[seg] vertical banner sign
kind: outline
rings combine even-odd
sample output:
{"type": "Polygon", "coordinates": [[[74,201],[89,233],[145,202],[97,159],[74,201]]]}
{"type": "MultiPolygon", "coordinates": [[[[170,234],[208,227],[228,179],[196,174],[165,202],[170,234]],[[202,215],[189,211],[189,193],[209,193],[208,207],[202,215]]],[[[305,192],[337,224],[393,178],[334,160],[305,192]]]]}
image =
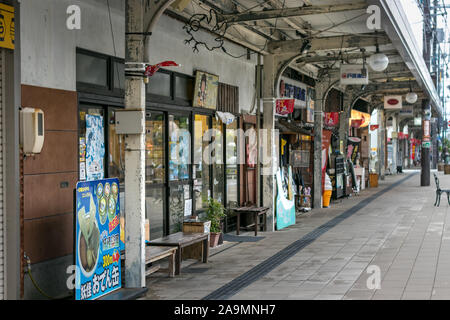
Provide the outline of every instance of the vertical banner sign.
{"type": "Polygon", "coordinates": [[[326,169],[328,157],[328,152],[331,141],[332,131],[328,130],[323,130],[322,143],[322,191],[324,190],[325,176],[326,169]]]}
{"type": "Polygon", "coordinates": [[[76,218],[75,241],[76,287],[75,292],[76,300],[90,300],[98,298],[117,289],[121,288],[120,230],[120,213],[119,182],[117,178],[78,182],[76,188],[76,218]]]}
{"type": "Polygon", "coordinates": [[[10,6],[0,3],[0,47],[14,50],[15,46],[14,42],[15,36],[15,26],[14,7],[10,6]]]}
{"type": "Polygon", "coordinates": [[[86,167],[87,179],[88,181],[93,180],[103,179],[104,175],[104,161],[105,151],[104,136],[103,117],[98,115],[92,115],[86,114],[85,118],[86,122],[86,167]]]}
{"type": "MultiPolygon", "coordinates": [[[[423,123],[423,142],[429,142],[431,137],[430,136],[430,121],[428,120],[424,120],[423,123]]],[[[428,148],[428,144],[423,145],[423,146],[428,148]]]]}

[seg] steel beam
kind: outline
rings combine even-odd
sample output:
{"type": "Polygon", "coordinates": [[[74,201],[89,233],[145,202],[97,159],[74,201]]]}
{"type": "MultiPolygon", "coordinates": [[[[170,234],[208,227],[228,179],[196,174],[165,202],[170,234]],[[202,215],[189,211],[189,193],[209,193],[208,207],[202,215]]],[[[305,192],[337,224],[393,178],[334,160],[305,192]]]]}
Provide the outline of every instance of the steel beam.
{"type": "MultiPolygon", "coordinates": [[[[383,33],[364,33],[356,35],[349,35],[315,38],[310,41],[311,46],[308,52],[312,52],[324,50],[334,50],[347,48],[364,47],[369,47],[379,45],[386,45],[391,43],[388,37],[383,33]]],[[[273,54],[283,54],[298,53],[300,54],[306,40],[302,39],[296,39],[298,40],[276,41],[271,41],[268,45],[268,51],[273,54]]]]}
{"type": "Polygon", "coordinates": [[[253,11],[242,13],[238,13],[222,15],[219,19],[228,23],[234,23],[255,21],[271,19],[291,17],[300,17],[304,16],[349,11],[366,9],[368,5],[364,2],[358,2],[354,3],[335,5],[311,6],[307,6],[291,8],[278,9],[258,11],[253,11]]]}

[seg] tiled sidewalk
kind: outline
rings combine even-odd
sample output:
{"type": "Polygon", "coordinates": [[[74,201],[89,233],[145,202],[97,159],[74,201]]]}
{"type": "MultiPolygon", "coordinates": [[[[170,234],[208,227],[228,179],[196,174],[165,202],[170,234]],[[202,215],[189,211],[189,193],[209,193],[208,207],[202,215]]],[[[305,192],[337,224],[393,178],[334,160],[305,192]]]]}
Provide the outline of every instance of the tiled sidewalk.
{"type": "MultiPolygon", "coordinates": [[[[286,261],[233,295],[230,299],[266,299],[271,300],[294,299],[450,299],[450,230],[447,199],[443,194],[440,208],[434,208],[435,192],[434,178],[430,187],[420,187],[420,174],[415,174],[404,182],[375,199],[359,210],[324,233],[311,243],[293,255],[286,261]],[[378,270],[381,278],[381,289],[370,289],[370,285],[378,270]]],[[[378,188],[365,190],[358,196],[333,203],[331,208],[316,210],[297,218],[297,224],[281,231],[260,233],[265,238],[257,242],[227,243],[221,247],[211,251],[210,263],[206,264],[193,261],[184,262],[181,276],[170,279],[163,273],[152,274],[147,280],[148,293],[145,299],[201,299],[230,282],[327,222],[360,203],[366,202],[383,189],[407,177],[409,173],[397,176],[387,177],[378,188]]],[[[450,177],[438,173],[442,187],[450,187],[450,177]]]]}

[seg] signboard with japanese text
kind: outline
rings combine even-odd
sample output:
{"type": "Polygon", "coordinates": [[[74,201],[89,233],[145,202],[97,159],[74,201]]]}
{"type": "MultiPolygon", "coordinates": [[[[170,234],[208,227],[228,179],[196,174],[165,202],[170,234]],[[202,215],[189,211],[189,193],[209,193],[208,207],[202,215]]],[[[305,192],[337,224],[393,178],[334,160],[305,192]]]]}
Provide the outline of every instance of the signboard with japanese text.
{"type": "Polygon", "coordinates": [[[364,68],[363,65],[353,64],[342,64],[340,70],[340,85],[368,85],[369,81],[367,69],[366,68],[364,72],[364,68]]]}
{"type": "Polygon", "coordinates": [[[0,47],[14,50],[15,46],[14,42],[15,38],[15,24],[14,7],[10,6],[0,3],[0,47]]]}
{"type": "Polygon", "coordinates": [[[305,84],[285,77],[281,77],[279,89],[279,97],[281,98],[294,99],[294,109],[302,109],[306,108],[307,104],[307,96],[308,86],[305,84]]]}
{"type": "Polygon", "coordinates": [[[121,288],[120,230],[120,213],[119,182],[117,178],[78,182],[76,187],[75,202],[76,208],[75,248],[76,282],[75,294],[76,300],[91,300],[96,299],[106,294],[121,288]]]}

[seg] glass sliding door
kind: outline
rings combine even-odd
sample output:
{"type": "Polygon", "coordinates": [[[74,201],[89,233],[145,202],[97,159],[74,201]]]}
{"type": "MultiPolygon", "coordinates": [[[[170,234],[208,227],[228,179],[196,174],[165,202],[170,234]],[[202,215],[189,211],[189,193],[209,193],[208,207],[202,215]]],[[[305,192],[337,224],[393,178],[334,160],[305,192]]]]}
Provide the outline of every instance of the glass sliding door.
{"type": "Polygon", "coordinates": [[[165,118],[163,112],[149,112],[146,118],[146,153],[145,151],[146,167],[146,217],[149,221],[150,229],[150,239],[154,239],[162,237],[164,233],[166,223],[165,214],[165,196],[166,192],[165,175],[165,118]]]}
{"type": "Polygon", "coordinates": [[[185,216],[192,216],[191,206],[192,202],[190,187],[191,183],[190,167],[191,169],[191,141],[190,126],[191,122],[189,113],[182,113],[178,114],[168,114],[169,135],[168,142],[168,152],[169,162],[168,160],[169,174],[168,207],[170,226],[169,233],[174,233],[182,230],[182,224],[185,216]]]}
{"type": "Polygon", "coordinates": [[[224,150],[223,138],[223,125],[222,121],[217,119],[213,117],[212,145],[214,149],[211,153],[212,160],[213,174],[213,198],[224,204],[224,161],[223,154],[224,156],[223,148],[224,150]]]}
{"type": "Polygon", "coordinates": [[[194,190],[195,210],[197,211],[207,209],[207,201],[211,194],[210,188],[211,184],[210,181],[211,175],[210,169],[211,157],[205,151],[210,142],[209,139],[204,139],[205,136],[210,128],[210,116],[195,114],[194,119],[194,184],[193,182],[194,190]]]}
{"type": "Polygon", "coordinates": [[[226,153],[225,157],[226,161],[226,202],[227,200],[226,206],[230,208],[237,207],[238,205],[238,167],[237,163],[238,155],[238,147],[237,124],[237,120],[236,120],[230,124],[226,125],[226,153]]]}

